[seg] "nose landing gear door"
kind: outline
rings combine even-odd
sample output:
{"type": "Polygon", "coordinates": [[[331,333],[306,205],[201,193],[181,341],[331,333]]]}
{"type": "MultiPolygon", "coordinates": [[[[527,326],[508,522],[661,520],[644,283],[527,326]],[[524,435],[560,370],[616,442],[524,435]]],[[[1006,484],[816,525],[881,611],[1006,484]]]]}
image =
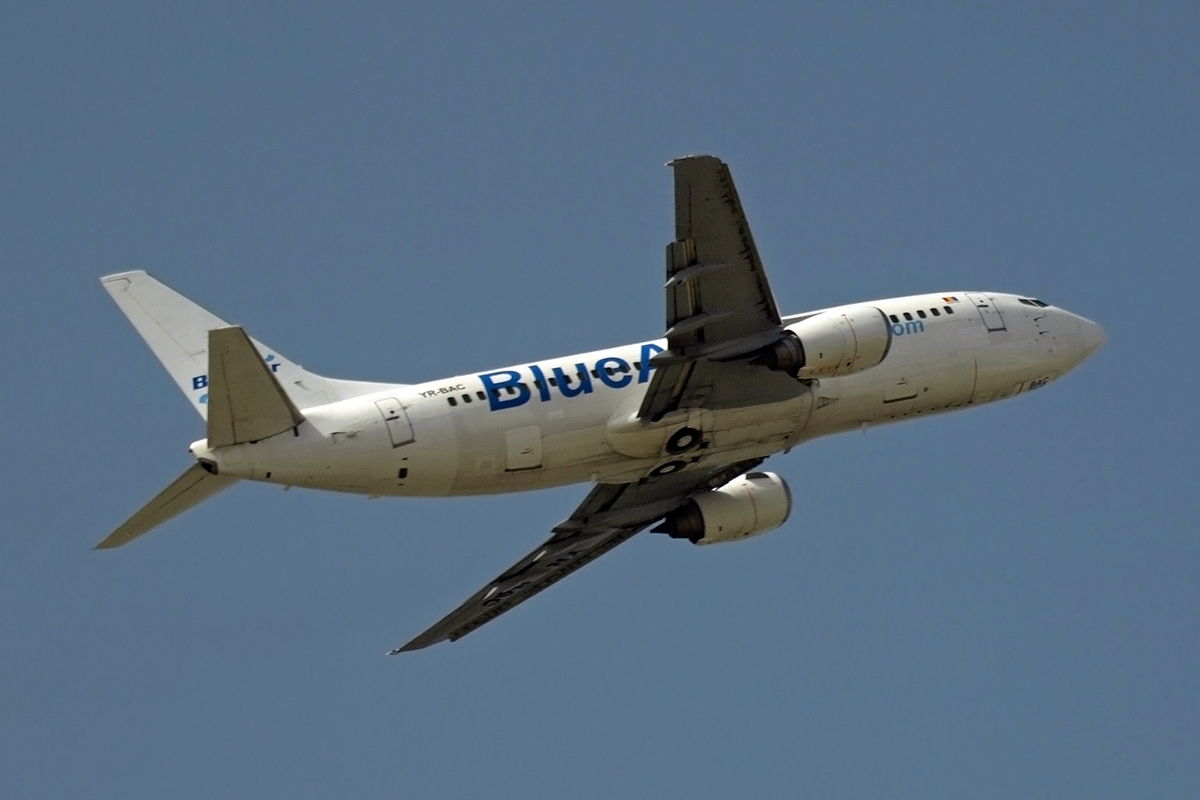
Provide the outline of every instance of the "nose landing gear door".
{"type": "Polygon", "coordinates": [[[975,305],[988,331],[1004,331],[1006,327],[1001,314],[990,296],[983,294],[967,293],[966,297],[975,305]]]}
{"type": "Polygon", "coordinates": [[[393,448],[414,442],[415,438],[411,424],[403,407],[397,398],[386,398],[375,402],[386,423],[393,448]]]}

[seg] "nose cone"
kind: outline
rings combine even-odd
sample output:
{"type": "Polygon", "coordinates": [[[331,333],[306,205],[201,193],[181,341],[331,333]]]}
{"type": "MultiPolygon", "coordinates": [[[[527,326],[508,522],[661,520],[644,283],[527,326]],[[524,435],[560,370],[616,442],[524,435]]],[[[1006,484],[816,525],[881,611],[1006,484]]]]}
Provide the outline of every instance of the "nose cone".
{"type": "Polygon", "coordinates": [[[1105,343],[1106,337],[1104,330],[1096,323],[1073,313],[1061,311],[1062,316],[1061,329],[1063,334],[1060,340],[1062,355],[1070,362],[1064,367],[1071,369],[1083,362],[1105,343]]]}
{"type": "Polygon", "coordinates": [[[1105,342],[1107,337],[1102,327],[1096,323],[1081,317],[1080,318],[1080,336],[1081,344],[1084,350],[1083,358],[1088,357],[1102,346],[1105,342]]]}

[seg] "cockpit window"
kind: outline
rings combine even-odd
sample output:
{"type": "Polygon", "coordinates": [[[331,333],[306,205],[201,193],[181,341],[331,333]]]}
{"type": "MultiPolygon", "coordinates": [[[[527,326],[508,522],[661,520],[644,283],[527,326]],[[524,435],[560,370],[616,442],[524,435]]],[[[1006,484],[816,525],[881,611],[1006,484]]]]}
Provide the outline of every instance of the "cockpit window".
{"type": "Polygon", "coordinates": [[[1037,299],[1022,298],[1018,298],[1019,302],[1026,305],[1042,308],[1048,307],[1049,304],[1037,299]]]}

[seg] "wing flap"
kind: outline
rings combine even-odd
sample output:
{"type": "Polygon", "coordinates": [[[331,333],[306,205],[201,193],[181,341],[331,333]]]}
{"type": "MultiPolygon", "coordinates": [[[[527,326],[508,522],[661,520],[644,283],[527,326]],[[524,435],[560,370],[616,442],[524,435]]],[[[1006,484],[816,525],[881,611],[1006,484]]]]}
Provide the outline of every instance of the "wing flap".
{"type": "MultiPolygon", "coordinates": [[[[708,387],[733,383],[724,363],[742,358],[774,344],[782,334],[782,322],[728,166],[713,156],[691,156],[670,162],[674,171],[676,240],[666,246],[666,328],[667,350],[654,356],[655,374],[645,394],[638,416],[654,420],[677,409],[709,402],[708,387]]],[[[752,403],[755,392],[752,385],[744,385],[752,403]]],[[[757,373],[749,377],[754,385],[764,382],[757,373]]]]}
{"type": "Polygon", "coordinates": [[[711,342],[730,341],[761,332],[779,330],[782,322],[728,166],[714,156],[692,156],[674,160],[676,240],[667,246],[667,329],[676,333],[667,337],[671,350],[685,352],[711,342]]]}

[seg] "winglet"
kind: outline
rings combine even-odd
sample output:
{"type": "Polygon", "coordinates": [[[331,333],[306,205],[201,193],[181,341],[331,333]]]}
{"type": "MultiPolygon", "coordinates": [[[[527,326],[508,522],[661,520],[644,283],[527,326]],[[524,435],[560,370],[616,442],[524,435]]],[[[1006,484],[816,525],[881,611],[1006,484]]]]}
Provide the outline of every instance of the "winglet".
{"type": "Polygon", "coordinates": [[[236,326],[209,330],[208,353],[208,447],[218,447],[258,441],[297,427],[304,419],[242,328],[236,326]]]}

